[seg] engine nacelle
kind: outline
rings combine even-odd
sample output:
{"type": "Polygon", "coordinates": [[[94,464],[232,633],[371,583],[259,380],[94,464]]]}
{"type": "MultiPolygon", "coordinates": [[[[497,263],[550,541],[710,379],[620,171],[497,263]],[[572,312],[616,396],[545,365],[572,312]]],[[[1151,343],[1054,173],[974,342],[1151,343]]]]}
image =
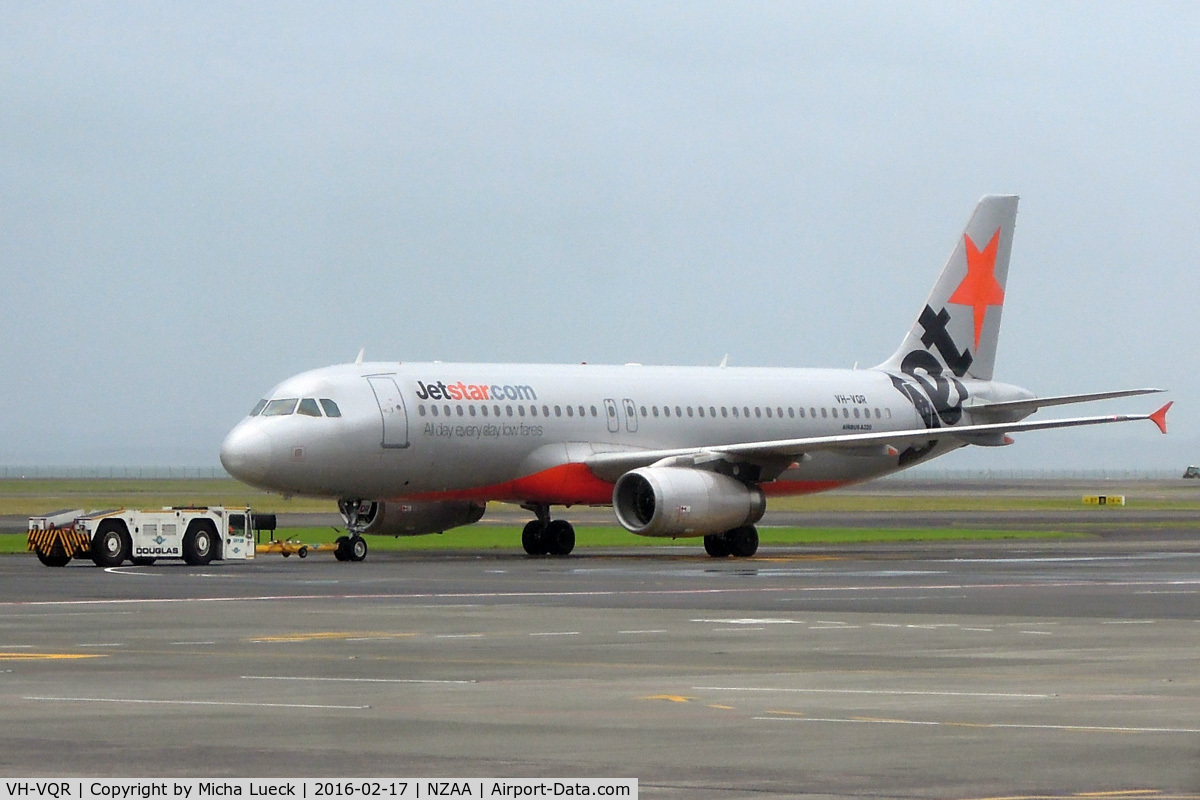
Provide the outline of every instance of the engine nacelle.
{"type": "Polygon", "coordinates": [[[411,536],[442,532],[449,529],[474,523],[481,519],[485,511],[486,504],[469,501],[420,502],[376,501],[359,502],[355,504],[343,500],[338,507],[347,525],[351,524],[350,516],[351,504],[356,506],[358,523],[361,527],[361,533],[374,535],[411,536]]]}
{"type": "Polygon", "coordinates": [[[618,520],[627,530],[638,535],[664,537],[697,536],[721,532],[757,522],[765,513],[766,499],[761,490],[719,473],[684,467],[647,467],[633,470],[621,476],[614,485],[613,506],[618,520]]]}

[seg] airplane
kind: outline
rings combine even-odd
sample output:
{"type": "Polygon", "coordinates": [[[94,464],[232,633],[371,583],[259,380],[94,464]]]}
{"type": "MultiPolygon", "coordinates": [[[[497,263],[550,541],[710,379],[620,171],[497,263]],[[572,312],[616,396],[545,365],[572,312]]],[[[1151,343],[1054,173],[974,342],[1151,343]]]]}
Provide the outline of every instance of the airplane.
{"type": "Polygon", "coordinates": [[[281,494],[335,498],[348,528],[334,553],[340,561],[362,561],[368,550],[363,534],[402,536],[440,532],[479,521],[489,500],[518,504],[534,516],[521,533],[527,554],[568,556],[576,542],[571,522],[551,517],[551,508],[581,505],[612,506],[618,523],[633,534],[652,537],[703,537],[705,552],[714,557],[753,557],[768,497],[821,492],[897,472],[966,446],[1005,446],[1016,433],[1150,419],[1165,435],[1168,403],[1151,414],[1091,416],[1032,421],[1026,418],[1042,408],[1155,393],[1160,389],[1135,389],[1045,397],[992,378],[1019,197],[989,195],[981,198],[911,329],[891,357],[871,369],[748,368],[718,367],[371,362],[330,366],[289,377],[269,391],[223,441],[219,459],[231,475],[252,486],[281,494]]]}

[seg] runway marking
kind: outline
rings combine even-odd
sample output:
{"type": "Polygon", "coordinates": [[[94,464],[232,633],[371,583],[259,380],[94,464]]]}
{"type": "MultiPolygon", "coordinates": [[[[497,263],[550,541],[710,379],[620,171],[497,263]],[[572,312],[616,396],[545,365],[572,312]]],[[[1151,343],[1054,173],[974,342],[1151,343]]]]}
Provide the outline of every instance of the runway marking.
{"type": "Polygon", "coordinates": [[[1050,631],[1023,630],[1018,632],[1022,634],[1035,635],[1045,635],[1049,636],[1054,634],[1050,631]]]}
{"type": "Polygon", "coordinates": [[[79,654],[57,653],[30,653],[0,652],[0,661],[56,660],[65,660],[99,658],[108,657],[100,654],[79,654]]]}
{"type": "Polygon", "coordinates": [[[1101,622],[1102,625],[1127,625],[1150,624],[1155,624],[1156,620],[1110,620],[1101,622]]]}
{"type": "Polygon", "coordinates": [[[347,705],[264,703],[224,701],[163,700],[141,699],[73,697],[59,696],[27,696],[22,699],[33,701],[69,702],[84,703],[118,703],[152,705],[173,705],[196,706],[276,708],[355,710],[362,710],[372,708],[368,705],[347,705]]]}
{"type": "Polygon", "coordinates": [[[529,636],[575,636],[580,635],[580,631],[565,631],[563,632],[537,632],[529,633],[529,636]]]}
{"type": "Polygon", "coordinates": [[[643,634],[660,634],[670,632],[666,629],[647,629],[645,630],[622,630],[618,631],[618,634],[628,635],[643,634]]]}
{"type": "Polygon", "coordinates": [[[306,633],[252,638],[245,640],[254,643],[285,643],[330,640],[350,640],[359,641],[371,639],[388,639],[414,637],[417,633],[357,632],[314,632],[306,633]]]}
{"type": "Polygon", "coordinates": [[[836,689],[814,688],[737,687],[693,686],[691,690],[700,691],[749,692],[770,693],[825,694],[879,695],[892,696],[932,696],[955,697],[979,697],[1013,699],[1053,699],[1059,696],[1055,694],[1032,693],[966,692],[942,691],[902,690],[836,689]]]}
{"type": "Polygon", "coordinates": [[[1064,794],[1020,795],[982,798],[976,798],[972,800],[1078,800],[1082,798],[1151,798],[1155,800],[1197,800],[1200,796],[1196,794],[1164,794],[1159,790],[1130,790],[1124,791],[1064,794]]]}
{"type": "Polygon", "coordinates": [[[310,600],[324,602],[334,599],[351,600],[528,600],[616,597],[675,597],[771,594],[814,594],[868,592],[959,591],[975,590],[1052,589],[1128,588],[1163,586],[1200,586],[1199,579],[1152,581],[1117,581],[1087,580],[1046,582],[956,583],[896,586],[873,584],[838,586],[755,586],[726,588],[551,591],[408,593],[287,594],[238,596],[67,600],[19,601],[0,601],[0,607],[27,608],[86,606],[155,605],[190,603],[292,602],[310,600]]]}
{"type": "Polygon", "coordinates": [[[479,683],[475,680],[423,679],[358,678],[350,677],[320,677],[298,676],[265,676],[243,675],[240,679],[249,680],[323,682],[372,683],[468,685],[479,683]]]}
{"type": "Polygon", "coordinates": [[[829,723],[879,724],[936,727],[953,727],[983,729],[1042,730],[1072,732],[1132,734],[1144,733],[1200,734],[1200,728],[1140,727],[1039,724],[1005,723],[983,723],[917,720],[865,717],[835,718],[819,718],[792,716],[774,716],[752,717],[756,721],[775,721],[829,723]]]}
{"type": "Polygon", "coordinates": [[[125,643],[121,643],[79,643],[77,647],[96,647],[100,648],[119,647],[125,646],[125,643]]]}
{"type": "Polygon", "coordinates": [[[804,620],[800,620],[781,618],[717,618],[713,619],[703,618],[689,620],[694,623],[715,624],[742,625],[792,624],[805,624],[804,620]]]}
{"type": "Polygon", "coordinates": [[[479,633],[472,633],[470,634],[445,634],[435,635],[434,638],[441,639],[460,639],[483,638],[485,634],[479,633]]]}
{"type": "Polygon", "coordinates": [[[176,646],[209,645],[214,645],[217,643],[214,641],[196,641],[190,642],[185,641],[181,642],[172,642],[171,644],[176,646]]]}
{"type": "Polygon", "coordinates": [[[687,703],[697,698],[687,696],[679,695],[661,694],[663,695],[657,695],[645,696],[638,699],[645,700],[660,700],[678,703],[687,703]]]}

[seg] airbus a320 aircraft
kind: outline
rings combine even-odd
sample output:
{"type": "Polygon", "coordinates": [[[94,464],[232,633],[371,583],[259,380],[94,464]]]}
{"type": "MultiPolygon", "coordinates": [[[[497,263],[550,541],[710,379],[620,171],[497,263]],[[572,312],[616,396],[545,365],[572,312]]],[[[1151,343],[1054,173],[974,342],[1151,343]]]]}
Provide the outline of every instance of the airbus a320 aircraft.
{"type": "Polygon", "coordinates": [[[1025,418],[1044,407],[1145,394],[1161,390],[1140,389],[1039,398],[1025,389],[992,380],[1018,201],[1017,196],[988,196],[981,199],[927,300],[898,350],[878,367],[864,370],[442,363],[357,363],[325,367],[288,378],[272,389],[228,435],[219,454],[228,472],[248,484],[278,493],[336,498],[350,534],[339,539],[337,557],[362,561],[368,548],[362,534],[414,535],[438,532],[479,521],[489,500],[516,503],[533,514],[521,537],[529,555],[569,555],[576,539],[570,522],[550,517],[552,506],[612,505],[618,522],[633,534],[657,537],[701,537],[711,556],[753,556],[767,497],[818,492],[886,475],[968,445],[1010,445],[1013,433],[1149,419],[1165,434],[1168,403],[1152,414],[1093,416],[1025,422],[1025,418]]]}

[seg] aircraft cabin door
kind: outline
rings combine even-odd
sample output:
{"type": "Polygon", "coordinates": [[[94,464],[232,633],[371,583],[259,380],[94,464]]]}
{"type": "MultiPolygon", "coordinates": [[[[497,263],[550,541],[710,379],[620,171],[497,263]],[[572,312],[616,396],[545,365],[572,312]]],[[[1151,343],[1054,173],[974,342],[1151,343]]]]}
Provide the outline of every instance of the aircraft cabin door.
{"type": "Polygon", "coordinates": [[[409,447],[408,420],[402,396],[393,376],[371,376],[367,379],[375,395],[382,416],[382,435],[381,446],[386,449],[401,449],[409,447]]]}
{"type": "Polygon", "coordinates": [[[616,401],[612,399],[605,399],[604,402],[608,431],[612,433],[617,433],[620,429],[620,423],[616,401]]]}
{"type": "Polygon", "coordinates": [[[626,427],[629,432],[636,433],[638,429],[638,415],[634,400],[625,397],[623,404],[625,415],[626,427]]]}

